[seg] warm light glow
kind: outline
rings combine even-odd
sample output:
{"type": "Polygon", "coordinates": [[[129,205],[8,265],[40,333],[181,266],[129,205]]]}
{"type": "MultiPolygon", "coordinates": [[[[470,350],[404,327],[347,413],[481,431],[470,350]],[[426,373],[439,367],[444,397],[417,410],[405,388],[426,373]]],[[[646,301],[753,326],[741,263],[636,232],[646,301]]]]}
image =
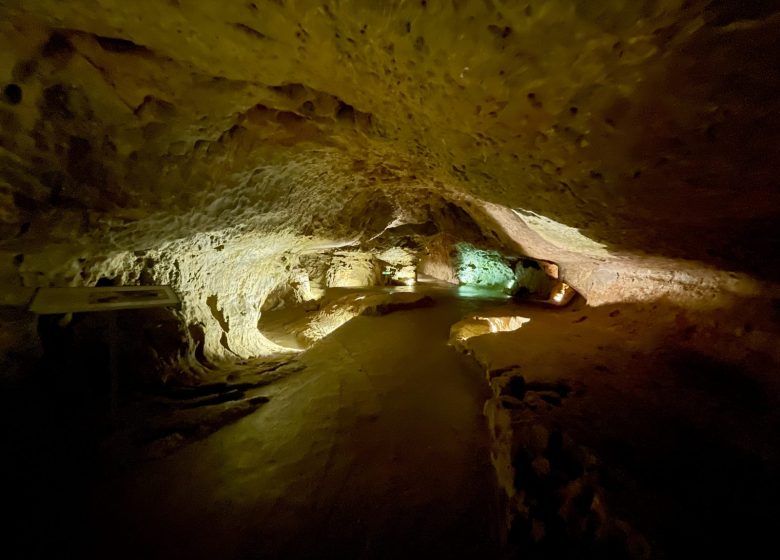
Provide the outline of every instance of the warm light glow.
{"type": "Polygon", "coordinates": [[[374,255],[368,252],[354,251],[339,251],[333,254],[330,267],[327,272],[326,281],[328,287],[362,287],[374,284],[376,274],[375,261],[374,255]]]}
{"type": "Polygon", "coordinates": [[[416,280],[412,278],[407,278],[404,280],[404,284],[408,286],[412,286],[416,284],[416,280]]]}
{"type": "Polygon", "coordinates": [[[307,327],[301,334],[309,343],[322,339],[359,314],[361,310],[359,307],[347,306],[340,307],[334,306],[329,306],[329,308],[321,312],[313,318],[307,327]]]}
{"type": "Polygon", "coordinates": [[[491,333],[502,332],[510,332],[520,328],[531,320],[530,318],[519,316],[497,317],[482,317],[478,316],[473,318],[480,321],[484,321],[488,323],[491,333]]]}
{"type": "Polygon", "coordinates": [[[570,301],[575,294],[574,290],[568,284],[561,282],[555,289],[551,295],[550,300],[555,303],[564,305],[570,301]]]}
{"type": "Polygon", "coordinates": [[[609,254],[605,245],[597,242],[585,236],[577,229],[566,225],[531,211],[522,209],[513,209],[514,213],[520,218],[534,231],[547,241],[558,247],[571,251],[575,251],[590,255],[605,256],[609,254]]]}
{"type": "Polygon", "coordinates": [[[524,325],[530,322],[531,318],[519,316],[489,317],[475,316],[456,323],[451,329],[450,334],[450,341],[461,347],[468,340],[475,337],[502,332],[511,332],[519,329],[524,325]]]}

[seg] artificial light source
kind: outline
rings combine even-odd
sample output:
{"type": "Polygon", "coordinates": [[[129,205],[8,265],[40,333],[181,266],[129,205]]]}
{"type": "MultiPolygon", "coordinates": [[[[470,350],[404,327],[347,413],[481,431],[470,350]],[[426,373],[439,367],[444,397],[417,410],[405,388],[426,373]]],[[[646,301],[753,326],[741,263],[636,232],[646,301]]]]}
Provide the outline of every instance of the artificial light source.
{"type": "Polygon", "coordinates": [[[576,293],[575,290],[565,283],[561,282],[554,288],[547,303],[551,303],[554,305],[561,306],[565,305],[573,298],[576,293]]]}
{"type": "Polygon", "coordinates": [[[416,280],[412,278],[407,278],[403,280],[404,284],[408,286],[412,286],[416,284],[416,280]]]}

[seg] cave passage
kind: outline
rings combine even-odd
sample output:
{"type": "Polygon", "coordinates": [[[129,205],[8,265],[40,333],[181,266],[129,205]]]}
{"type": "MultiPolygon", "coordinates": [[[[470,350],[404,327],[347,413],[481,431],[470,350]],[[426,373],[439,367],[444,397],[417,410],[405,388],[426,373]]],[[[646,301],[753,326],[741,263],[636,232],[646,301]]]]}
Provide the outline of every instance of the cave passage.
{"type": "Polygon", "coordinates": [[[0,539],[0,558],[177,559],[439,558],[548,560],[760,557],[775,548],[780,518],[780,72],[780,4],[775,0],[526,0],[124,1],[0,0],[0,454],[8,538],[0,539]],[[88,306],[47,308],[39,298],[58,291],[84,294],[88,306]],[[166,298],[122,300],[151,290],[166,298]]]}
{"type": "Polygon", "coordinates": [[[501,503],[489,452],[490,441],[481,408],[489,392],[478,367],[447,344],[449,326],[463,316],[497,300],[458,297],[456,288],[436,292],[435,306],[374,317],[358,317],[329,335],[301,357],[307,369],[269,387],[270,401],[258,411],[163,460],[143,466],[126,477],[114,481],[98,492],[97,521],[101,543],[97,557],[148,558],[403,558],[412,552],[430,558],[497,558],[502,522],[501,503]]]}

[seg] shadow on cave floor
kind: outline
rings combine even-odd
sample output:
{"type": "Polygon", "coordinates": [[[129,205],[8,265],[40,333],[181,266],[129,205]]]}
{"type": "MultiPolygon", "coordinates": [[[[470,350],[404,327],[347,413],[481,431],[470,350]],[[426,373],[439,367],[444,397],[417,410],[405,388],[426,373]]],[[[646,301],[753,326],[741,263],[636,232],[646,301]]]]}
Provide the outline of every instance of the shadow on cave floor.
{"type": "MultiPolygon", "coordinates": [[[[170,455],[251,413],[269,401],[265,394],[269,385],[304,368],[288,356],[251,360],[228,365],[218,372],[222,377],[214,382],[193,386],[157,384],[134,384],[119,376],[129,384],[119,393],[118,409],[111,406],[108,366],[108,347],[99,339],[88,338],[64,352],[45,356],[27,378],[0,385],[0,438],[4,460],[0,464],[4,504],[11,515],[5,524],[0,552],[2,558],[26,558],[81,557],[92,548],[96,529],[90,503],[100,481],[134,471],[146,463],[170,455]]],[[[99,317],[90,327],[99,326],[105,318],[99,317]]]]}
{"type": "MultiPolygon", "coordinates": [[[[482,374],[514,368],[525,380],[512,406],[533,408],[533,420],[564,436],[576,453],[595,454],[610,515],[628,522],[648,539],[656,557],[751,556],[771,541],[777,528],[780,421],[776,362],[760,352],[778,335],[743,311],[725,316],[707,312],[696,314],[661,304],[586,307],[581,301],[562,309],[501,303],[478,291],[431,289],[437,303],[433,307],[353,319],[297,358],[298,367],[271,383],[246,388],[251,398],[263,397],[262,405],[215,424],[147,460],[104,471],[89,405],[78,384],[61,379],[62,392],[3,394],[7,455],[14,466],[4,478],[20,498],[10,500],[15,515],[9,531],[25,547],[3,557],[38,558],[75,555],[84,558],[302,558],[499,557],[503,508],[490,459],[491,443],[482,413],[483,403],[492,396],[482,374]],[[479,336],[467,342],[475,362],[446,346],[449,327],[465,316],[477,313],[482,316],[521,315],[532,320],[516,331],[479,336]]],[[[534,506],[545,523],[556,520],[568,478],[552,482],[528,469],[534,459],[527,448],[516,455],[527,458],[528,465],[517,465],[516,484],[547,502],[534,506]]],[[[547,546],[556,533],[547,525],[547,537],[533,543],[515,526],[509,536],[516,558],[606,558],[585,547],[547,546]]],[[[208,420],[195,409],[192,425],[208,420]]]]}
{"type": "Polygon", "coordinates": [[[499,555],[502,508],[489,455],[490,442],[481,409],[489,393],[477,366],[446,344],[449,327],[462,316],[496,300],[457,298],[451,290],[432,307],[352,320],[296,359],[306,369],[263,388],[267,402],[248,415],[156,459],[133,463],[126,471],[94,472],[97,449],[74,452],[74,440],[93,441],[73,433],[81,423],[40,426],[39,460],[54,446],[57,455],[48,467],[38,465],[26,483],[56,490],[50,511],[36,511],[26,531],[29,557],[49,557],[53,554],[101,558],[332,558],[393,558],[419,556],[461,558],[490,558],[499,555]],[[54,482],[41,483],[48,475],[54,482]]]}
{"type": "MultiPolygon", "coordinates": [[[[776,477],[780,470],[780,392],[776,356],[777,317],[760,301],[765,320],[757,319],[749,304],[729,311],[687,311],[663,303],[586,307],[581,300],[567,309],[555,310],[517,304],[483,311],[486,316],[523,315],[531,320],[519,330],[469,339],[469,349],[495,379],[521,376],[500,390],[498,406],[508,410],[515,424],[514,450],[515,484],[529,496],[542,495],[549,512],[531,509],[531,518],[551,535],[554,523],[565,523],[575,536],[580,523],[589,524],[597,505],[586,500],[581,515],[562,516],[566,495],[577,491],[577,485],[597,478],[606,498],[608,515],[628,522],[648,539],[653,558],[758,557],[774,540],[780,518],[780,486],[776,477]],[[549,448],[531,452],[520,425],[562,438],[570,464],[557,473],[549,448]],[[553,473],[539,474],[538,463],[552,464],[553,473]],[[597,466],[589,476],[586,463],[595,455],[597,466]]],[[[534,542],[522,527],[511,536],[517,547],[517,558],[598,558],[580,534],[568,542],[581,547],[576,551],[552,542],[534,542]]]]}

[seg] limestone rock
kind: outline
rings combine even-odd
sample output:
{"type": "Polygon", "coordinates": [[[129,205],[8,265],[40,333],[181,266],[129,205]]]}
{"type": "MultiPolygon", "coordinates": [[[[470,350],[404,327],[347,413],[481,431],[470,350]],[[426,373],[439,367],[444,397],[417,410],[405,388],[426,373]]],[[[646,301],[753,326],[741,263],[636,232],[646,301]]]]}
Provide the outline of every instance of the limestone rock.
{"type": "MultiPolygon", "coordinates": [[[[419,246],[420,271],[451,282],[457,281],[449,251],[456,242],[560,263],[561,278],[594,304],[666,298],[705,306],[767,290],[762,281],[778,279],[777,241],[780,108],[777,37],[780,21],[772,3],[743,4],[697,0],[513,3],[461,0],[450,2],[264,2],[243,3],[134,1],[68,2],[36,0],[0,5],[0,250],[5,255],[1,277],[13,276],[11,300],[24,301],[23,289],[48,285],[90,285],[103,276],[125,283],[170,282],[185,299],[180,317],[189,329],[204,330],[203,352],[215,359],[231,359],[284,351],[257,332],[258,315],[268,296],[274,301],[308,269],[301,261],[322,251],[379,252],[393,246],[419,246]],[[215,296],[230,331],[214,320],[207,298],[215,296]],[[4,262],[21,255],[19,266],[4,262]]],[[[349,281],[333,270],[331,284],[374,282],[375,272],[361,267],[349,281]]]]}

